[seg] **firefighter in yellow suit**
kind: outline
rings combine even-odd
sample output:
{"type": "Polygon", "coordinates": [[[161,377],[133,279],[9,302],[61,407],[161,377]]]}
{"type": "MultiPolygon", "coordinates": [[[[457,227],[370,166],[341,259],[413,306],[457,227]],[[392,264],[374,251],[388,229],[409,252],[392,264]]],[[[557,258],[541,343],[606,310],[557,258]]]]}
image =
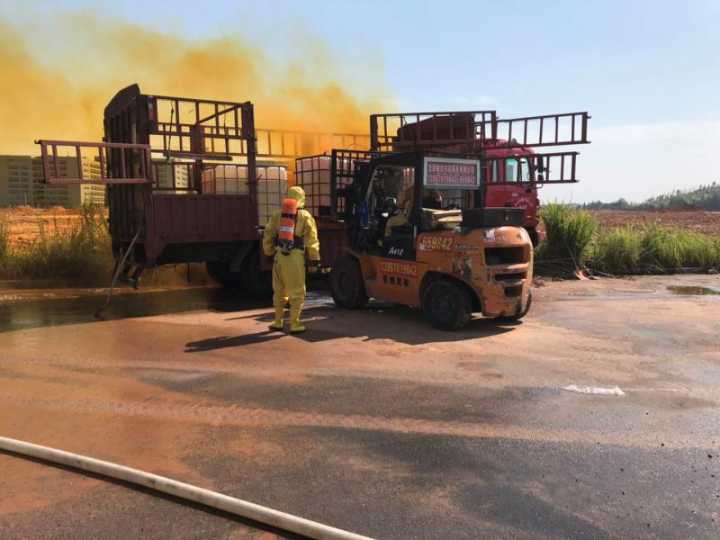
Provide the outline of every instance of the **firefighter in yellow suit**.
{"type": "Polygon", "coordinates": [[[320,248],[316,223],[311,213],[304,209],[305,193],[301,187],[294,186],[288,189],[287,197],[298,201],[294,235],[298,240],[297,245],[288,254],[284,254],[277,245],[277,241],[281,218],[281,210],[275,212],[266,225],[263,236],[263,250],[266,256],[274,256],[272,276],[273,292],[273,302],[275,310],[275,319],[269,327],[273,330],[283,330],[284,310],[288,302],[290,307],[290,333],[300,333],[307,329],[299,322],[306,295],[306,257],[310,265],[320,262],[320,248]]]}

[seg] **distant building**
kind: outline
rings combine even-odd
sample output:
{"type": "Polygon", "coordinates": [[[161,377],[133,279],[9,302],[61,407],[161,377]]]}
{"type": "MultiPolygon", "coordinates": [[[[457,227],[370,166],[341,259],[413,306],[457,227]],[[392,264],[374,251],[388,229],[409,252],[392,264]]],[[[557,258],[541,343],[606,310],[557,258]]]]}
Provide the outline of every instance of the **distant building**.
{"type": "Polygon", "coordinates": [[[11,155],[2,155],[0,158],[0,205],[5,206],[28,205],[34,204],[35,196],[35,189],[33,184],[32,171],[32,158],[29,156],[11,155]]]}
{"type": "MultiPolygon", "coordinates": [[[[50,185],[43,182],[41,158],[21,155],[0,155],[0,206],[11,206],[26,205],[42,207],[59,206],[74,208],[87,204],[105,205],[105,186],[84,184],[80,185],[50,185]]],[[[78,177],[77,160],[71,157],[58,157],[57,162],[59,176],[78,177]]],[[[83,159],[82,164],[84,178],[100,178],[100,164],[92,159],[83,159]]]]}

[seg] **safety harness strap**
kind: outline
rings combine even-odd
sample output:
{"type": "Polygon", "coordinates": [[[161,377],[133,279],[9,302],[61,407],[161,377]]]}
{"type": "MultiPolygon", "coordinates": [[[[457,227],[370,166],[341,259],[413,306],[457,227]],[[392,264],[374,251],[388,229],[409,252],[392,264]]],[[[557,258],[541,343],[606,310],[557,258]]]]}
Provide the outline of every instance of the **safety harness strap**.
{"type": "MultiPolygon", "coordinates": [[[[303,238],[298,236],[294,236],[292,249],[296,249],[302,251],[304,251],[305,247],[304,244],[304,240],[303,238]]],[[[278,238],[276,235],[275,240],[275,245],[280,247],[280,243],[278,238]]]]}

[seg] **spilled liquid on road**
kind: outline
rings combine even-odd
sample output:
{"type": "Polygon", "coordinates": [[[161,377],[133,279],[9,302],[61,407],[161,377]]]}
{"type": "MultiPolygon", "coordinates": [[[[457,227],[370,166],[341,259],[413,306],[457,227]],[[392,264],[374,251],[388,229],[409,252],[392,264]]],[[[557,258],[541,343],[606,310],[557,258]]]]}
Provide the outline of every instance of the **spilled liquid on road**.
{"type": "Polygon", "coordinates": [[[674,294],[679,295],[720,295],[720,290],[716,290],[708,287],[696,286],[668,286],[667,289],[674,294]]]}
{"type": "MultiPolygon", "coordinates": [[[[154,291],[121,292],[113,297],[111,303],[102,313],[101,319],[95,318],[95,313],[105,302],[104,291],[78,296],[53,298],[52,290],[44,290],[41,297],[34,299],[24,299],[7,294],[4,302],[0,294],[0,333],[42,327],[96,322],[100,320],[109,320],[150,316],[203,310],[219,312],[228,312],[271,307],[271,299],[252,298],[240,291],[234,291],[211,286],[154,291]]],[[[310,282],[306,307],[331,305],[332,301],[324,290],[324,284],[310,282]]]]}
{"type": "MultiPolygon", "coordinates": [[[[139,317],[198,310],[231,311],[269,306],[269,301],[250,299],[239,294],[214,287],[162,291],[120,294],[113,298],[111,304],[103,313],[103,320],[139,317]]],[[[94,313],[105,301],[105,296],[94,295],[71,298],[45,298],[0,304],[0,332],[4,332],[41,327],[96,322],[94,313]]]]}

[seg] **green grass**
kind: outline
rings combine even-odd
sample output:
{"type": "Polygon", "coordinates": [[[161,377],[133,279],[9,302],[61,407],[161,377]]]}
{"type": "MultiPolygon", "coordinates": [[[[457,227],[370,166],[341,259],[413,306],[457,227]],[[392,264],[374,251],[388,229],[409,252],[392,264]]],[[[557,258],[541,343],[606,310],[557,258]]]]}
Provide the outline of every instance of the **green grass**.
{"type": "Polygon", "coordinates": [[[615,274],[624,274],[633,273],[638,270],[642,256],[642,237],[637,229],[630,227],[600,231],[595,238],[592,251],[592,267],[603,272],[615,274]]]}
{"type": "Polygon", "coordinates": [[[9,241],[9,233],[7,227],[4,223],[0,221],[0,273],[6,265],[10,250],[9,241]]]}
{"type": "Polygon", "coordinates": [[[575,266],[582,266],[591,242],[598,229],[598,223],[588,212],[572,209],[566,205],[556,204],[549,204],[542,209],[541,216],[544,222],[546,231],[546,240],[540,248],[538,259],[547,261],[568,260],[575,266]]]}
{"type": "Polygon", "coordinates": [[[111,252],[111,240],[105,223],[97,209],[91,206],[87,206],[82,209],[80,224],[70,231],[60,231],[55,228],[50,233],[41,227],[38,239],[31,245],[23,248],[13,249],[6,248],[5,263],[0,266],[1,275],[6,279],[57,280],[72,284],[88,286],[106,284],[109,278],[113,263],[111,252]]]}
{"type": "Polygon", "coordinates": [[[608,273],[616,274],[671,273],[685,271],[702,271],[720,267],[720,238],[690,231],[660,227],[655,224],[647,227],[639,228],[630,227],[600,232],[594,244],[589,266],[608,273]]]}
{"type": "MultiPolygon", "coordinates": [[[[711,268],[720,269],[720,238],[691,231],[661,227],[656,225],[603,230],[589,213],[557,204],[549,204],[542,211],[542,218],[545,224],[546,239],[538,249],[536,260],[538,273],[566,274],[583,267],[614,275],[705,271],[711,268]]],[[[55,229],[49,232],[42,229],[37,241],[21,250],[10,246],[8,228],[0,221],[0,279],[49,280],[66,282],[70,284],[90,286],[107,284],[112,270],[111,240],[105,222],[95,207],[84,207],[78,227],[69,232],[55,229]]]]}
{"type": "Polygon", "coordinates": [[[630,226],[616,229],[601,230],[592,216],[583,211],[552,203],[542,210],[542,216],[546,229],[546,241],[539,247],[537,257],[539,273],[567,274],[580,267],[613,275],[636,274],[660,274],[687,271],[703,271],[720,268],[720,238],[696,232],[653,225],[641,227],[630,226]]]}

